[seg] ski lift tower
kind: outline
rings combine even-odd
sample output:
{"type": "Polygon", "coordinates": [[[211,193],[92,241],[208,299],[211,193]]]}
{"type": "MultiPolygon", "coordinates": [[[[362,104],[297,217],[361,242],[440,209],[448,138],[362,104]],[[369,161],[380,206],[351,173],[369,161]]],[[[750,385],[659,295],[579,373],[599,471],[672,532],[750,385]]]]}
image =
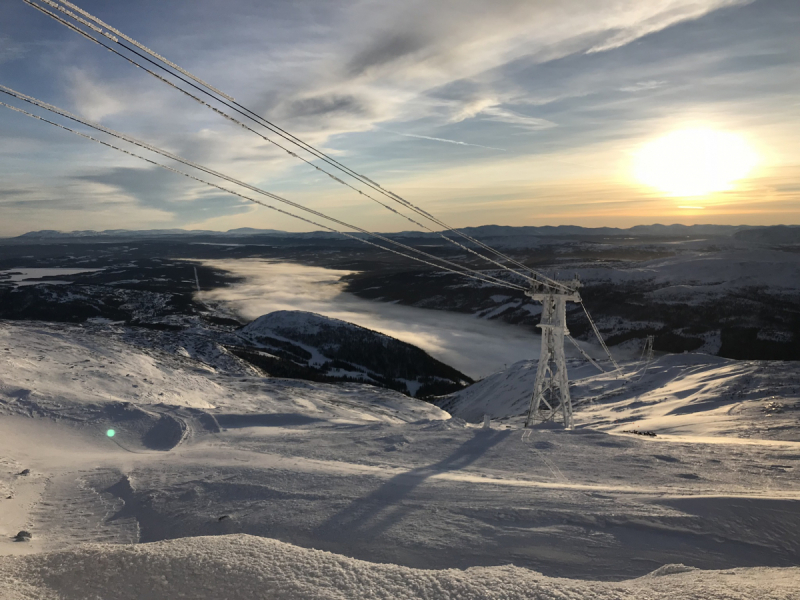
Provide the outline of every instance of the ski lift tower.
{"type": "Polygon", "coordinates": [[[539,326],[542,330],[541,351],[534,388],[525,427],[541,423],[555,422],[557,413],[561,412],[565,429],[573,429],[573,415],[564,350],[564,339],[569,333],[566,324],[566,302],[582,302],[578,290],[581,284],[577,276],[571,281],[563,281],[535,282],[525,294],[543,305],[541,320],[539,326]]]}

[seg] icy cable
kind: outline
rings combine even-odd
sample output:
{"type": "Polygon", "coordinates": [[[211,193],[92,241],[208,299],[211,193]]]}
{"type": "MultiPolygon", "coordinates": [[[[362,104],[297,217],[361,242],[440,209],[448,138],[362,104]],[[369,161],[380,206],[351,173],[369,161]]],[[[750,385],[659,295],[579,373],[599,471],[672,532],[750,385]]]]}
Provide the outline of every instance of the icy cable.
{"type": "MultiPolygon", "coordinates": [[[[227,119],[254,133],[266,141],[276,146],[295,158],[302,161],[317,170],[323,173],[335,181],[366,197],[401,217],[418,226],[441,237],[445,240],[481,258],[515,274],[529,281],[534,281],[531,278],[487,257],[427,226],[396,210],[372,196],[338,178],[332,174],[259,133],[222,111],[212,106],[178,86],[160,76],[128,57],[118,52],[50,12],[33,3],[29,0],[22,0],[27,4],[31,5],[59,22],[117,55],[200,103],[227,119]]],[[[265,127],[274,133],[310,152],[307,148],[301,145],[305,143],[273,124],[263,119],[248,109],[233,101],[234,106],[222,101],[195,85],[172,72],[138,52],[121,43],[118,39],[104,31],[98,30],[101,34],[117,43],[125,49],[193,87],[199,91],[218,101],[251,120],[265,127]],[[259,121],[265,121],[266,125],[259,121]],[[243,110],[251,114],[246,114],[243,110]]],[[[56,6],[61,12],[82,23],[81,19],[69,11],[49,0],[39,0],[52,6],[56,6]]],[[[393,194],[384,190],[376,183],[365,176],[353,173],[368,182],[369,187],[376,189],[385,195],[393,194]]],[[[321,153],[314,156],[321,159],[341,170],[342,165],[333,159],[321,153]]],[[[535,271],[517,262],[524,269],[536,274],[535,271]]],[[[480,241],[474,240],[477,244],[484,245],[480,241]]],[[[89,15],[84,10],[80,12],[89,15]]],[[[103,23],[98,18],[97,23],[103,23]]],[[[159,56],[151,52],[152,56],[159,56]]],[[[402,202],[407,202],[401,198],[402,202]]],[[[456,233],[462,234],[456,230],[456,233]]]]}
{"type": "Polygon", "coordinates": [[[605,370],[581,348],[577,341],[570,335],[567,335],[566,338],[570,340],[584,358],[599,370],[602,372],[605,372],[605,370]]]}
{"type": "MultiPolygon", "coordinates": [[[[100,26],[110,31],[154,57],[202,85],[230,101],[235,102],[234,98],[221,91],[146,47],[133,39],[85,11],[79,7],[65,0],[61,3],[67,6],[89,18],[100,26]]],[[[57,3],[50,0],[39,0],[83,23],[102,34],[106,35],[102,30],[71,13],[57,3]]],[[[119,41],[113,36],[107,36],[117,42],[119,41]]]]}
{"type": "Polygon", "coordinates": [[[584,303],[581,301],[580,303],[593,330],[599,341],[615,368],[615,371],[624,377],[625,376],[617,362],[616,362],[601,335],[599,330],[590,315],[584,303]]]}
{"type": "MultiPolygon", "coordinates": [[[[172,172],[178,174],[278,212],[332,232],[441,270],[468,277],[493,285],[499,285],[508,288],[522,290],[522,287],[471,270],[467,272],[448,268],[380,245],[295,214],[176,169],[98,139],[8,104],[0,101],[1,105],[28,116],[57,127],[172,172]]],[[[147,145],[140,144],[105,130],[82,121],[44,103],[31,102],[17,93],[10,93],[8,88],[0,85],[0,92],[16,97],[41,107],[128,142],[163,155],[213,175],[214,172],[156,149],[147,145]]],[[[252,188],[272,198],[370,235],[387,242],[418,253],[435,260],[441,259],[377,234],[370,233],[296,204],[271,193],[252,188]]],[[[455,263],[449,263],[459,268],[455,263]]],[[[240,184],[249,188],[246,184],[240,184]]]]}
{"type": "MultiPolygon", "coordinates": [[[[22,0],[26,3],[41,11],[62,24],[103,47],[144,71],[210,109],[230,121],[255,134],[284,151],[291,156],[300,160],[339,183],[372,200],[394,213],[406,219],[412,223],[442,237],[446,240],[475,255],[486,258],[471,249],[447,237],[397,210],[342,180],[281,145],[213,106],[128,57],[112,48],[54,14],[28,0],[22,0]]],[[[217,100],[206,91],[176,75],[172,73],[148,58],[120,43],[126,49],[168,73],[183,81],[203,93],[217,100]]],[[[487,259],[501,268],[530,281],[531,279],[495,261],[487,259]]],[[[81,22],[82,20],[68,11],[59,7],[62,12],[81,22]]],[[[105,36],[119,43],[114,36],[100,31],[105,36]]],[[[238,112],[254,121],[251,117],[234,108],[238,112]]]]}
{"type": "MultiPolygon", "coordinates": [[[[125,45],[114,36],[102,30],[99,33],[161,69],[275,133],[337,169],[356,179],[367,186],[453,233],[511,263],[533,274],[535,278],[531,278],[460,243],[428,227],[393,209],[384,203],[345,182],[310,162],[242,124],[223,112],[213,107],[145,68],[129,58],[115,52],[122,57],[205,105],[221,115],[235,122],[279,147],[294,157],[299,159],[324,173],[336,181],[361,194],[418,226],[438,235],[447,241],[481,258],[530,281],[546,281],[557,287],[562,287],[559,283],[551,280],[542,274],[452,227],[430,214],[394,193],[385,189],[367,177],[359,174],[322,152],[241,105],[228,96],[137,42],[66,0],[61,0],[62,3],[78,11],[97,24],[112,31],[159,60],[190,77],[213,92],[218,94],[231,101],[234,106],[223,101],[125,45]]],[[[81,19],[52,0],[40,0],[77,20],[81,19]]],[[[50,12],[34,4],[29,0],[22,0],[73,29],[77,29],[50,12]]],[[[110,50],[106,45],[84,32],[77,30],[81,34],[110,50]]]]}

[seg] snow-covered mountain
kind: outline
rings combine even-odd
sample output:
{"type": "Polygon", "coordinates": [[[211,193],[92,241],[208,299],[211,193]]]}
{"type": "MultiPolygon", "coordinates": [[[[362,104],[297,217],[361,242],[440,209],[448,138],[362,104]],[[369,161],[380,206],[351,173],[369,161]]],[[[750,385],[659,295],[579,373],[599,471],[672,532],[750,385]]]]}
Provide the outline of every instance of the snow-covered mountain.
{"type": "MultiPolygon", "coordinates": [[[[257,372],[228,372],[161,345],[149,347],[119,326],[95,322],[80,325],[0,321],[0,597],[18,600],[109,597],[120,598],[373,598],[515,598],[544,597],[758,599],[795,597],[800,584],[797,562],[800,536],[797,423],[798,380],[784,363],[742,363],[686,354],[664,357],[649,365],[627,365],[633,376],[626,385],[610,374],[587,375],[574,365],[577,430],[521,430],[518,417],[497,418],[489,429],[472,426],[434,406],[387,389],[356,383],[336,385],[265,377],[257,372]],[[655,430],[656,439],[622,433],[632,428],[655,430]]],[[[459,392],[475,412],[519,413],[533,364],[528,361],[459,392]]],[[[314,340],[330,324],[291,314],[250,328],[272,332],[291,322],[314,340]]],[[[162,341],[181,332],[144,330],[162,341]]]]}
{"type": "Polygon", "coordinates": [[[239,332],[239,336],[257,348],[232,348],[234,353],[260,367],[270,374],[324,381],[360,381],[394,389],[419,397],[435,395],[462,388],[472,382],[469,377],[435,359],[417,347],[384,334],[337,319],[303,311],[278,311],[262,316],[243,327],[239,332]]]}
{"type": "MultiPolygon", "coordinates": [[[[632,429],[648,430],[660,435],[787,440],[800,444],[800,373],[795,362],[738,361],[700,354],[662,355],[652,362],[628,363],[621,372],[600,373],[591,365],[576,360],[568,361],[572,402],[581,409],[576,413],[576,426],[617,433],[632,429]]],[[[452,415],[474,423],[480,422],[485,414],[500,421],[518,424],[529,408],[537,365],[537,361],[521,361],[463,390],[438,398],[435,404],[452,415]]]]}
{"type": "MultiPolygon", "coordinates": [[[[629,228],[606,227],[558,226],[509,226],[489,225],[462,228],[463,232],[478,239],[557,237],[561,238],[574,236],[593,237],[634,235],[639,236],[665,237],[706,235],[717,236],[732,236],[744,231],[754,232],[746,236],[767,239],[778,228],[795,241],[800,227],[784,226],[735,226],[706,224],[692,225],[670,224],[636,225],[629,228]]],[[[329,232],[289,232],[271,229],[243,227],[226,231],[171,229],[141,230],[85,230],[66,232],[55,230],[32,231],[13,238],[20,240],[56,240],[98,238],[134,238],[204,236],[258,236],[305,237],[311,235],[331,236],[329,232]]],[[[405,231],[396,233],[382,234],[406,237],[438,237],[439,233],[428,233],[416,231],[405,231]]]]}

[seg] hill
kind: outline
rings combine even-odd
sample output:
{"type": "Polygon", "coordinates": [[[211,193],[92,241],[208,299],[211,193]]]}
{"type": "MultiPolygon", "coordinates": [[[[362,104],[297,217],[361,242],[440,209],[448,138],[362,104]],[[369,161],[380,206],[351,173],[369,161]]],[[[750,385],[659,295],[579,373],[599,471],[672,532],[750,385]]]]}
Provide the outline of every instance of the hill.
{"type": "Polygon", "coordinates": [[[400,391],[419,397],[437,395],[463,388],[473,382],[469,377],[432,357],[417,347],[384,334],[337,319],[303,311],[277,311],[258,318],[241,329],[238,335],[256,348],[239,347],[230,349],[238,356],[258,366],[273,375],[324,381],[361,381],[400,391]]]}

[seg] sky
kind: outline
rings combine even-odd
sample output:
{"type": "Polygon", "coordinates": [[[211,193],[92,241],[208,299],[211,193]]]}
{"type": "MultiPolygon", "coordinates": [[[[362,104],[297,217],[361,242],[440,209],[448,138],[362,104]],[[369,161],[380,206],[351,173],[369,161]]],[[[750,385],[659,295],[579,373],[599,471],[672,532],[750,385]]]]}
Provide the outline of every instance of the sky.
{"type": "MultiPolygon", "coordinates": [[[[655,223],[800,224],[800,4],[795,0],[332,0],[76,0],[80,6],[347,165],[456,227],[488,224],[618,226],[655,223]],[[707,159],[726,165],[748,163],[714,190],[683,185],[694,165],[707,159]],[[666,169],[667,187],[642,179],[641,157],[649,157],[648,169],[666,169]],[[705,131],[724,141],[706,147],[705,131]],[[663,140],[684,140],[667,154],[663,140]],[[747,155],[725,153],[741,146],[747,155]]],[[[373,231],[415,230],[416,226],[344,187],[17,0],[4,0],[0,9],[0,83],[320,211],[373,231]]],[[[222,230],[249,227],[302,231],[318,229],[0,107],[0,237],[41,229],[80,230],[174,228],[222,230]]],[[[44,111],[7,97],[0,100],[45,116],[44,111]]]]}

